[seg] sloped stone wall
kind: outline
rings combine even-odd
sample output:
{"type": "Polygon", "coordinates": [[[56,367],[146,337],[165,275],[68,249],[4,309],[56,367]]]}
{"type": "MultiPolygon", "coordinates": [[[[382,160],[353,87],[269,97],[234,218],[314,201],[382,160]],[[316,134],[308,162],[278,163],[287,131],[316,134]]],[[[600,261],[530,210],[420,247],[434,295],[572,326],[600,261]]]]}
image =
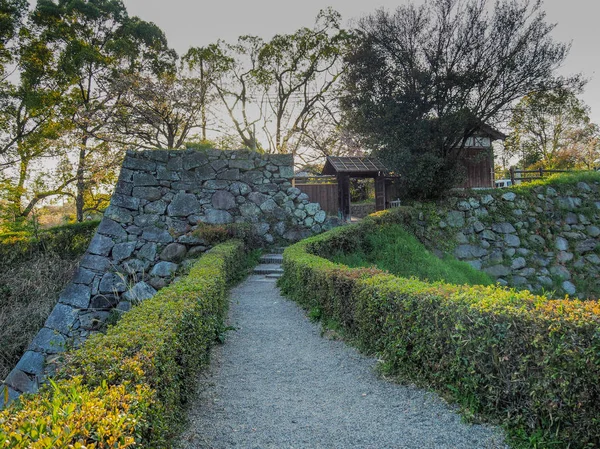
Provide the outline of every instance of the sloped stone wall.
{"type": "Polygon", "coordinates": [[[579,182],[571,184],[558,184],[554,186],[536,186],[515,191],[499,189],[480,193],[471,190],[468,196],[451,200],[433,211],[421,205],[420,219],[413,222],[415,231],[419,238],[431,248],[450,249],[445,246],[450,242],[451,249],[456,257],[487,273],[502,284],[529,290],[537,293],[554,292],[555,298],[566,294],[583,299],[588,297],[597,298],[600,291],[600,182],[579,182]]]}
{"type": "Polygon", "coordinates": [[[127,311],[134,302],[150,298],[174,277],[186,258],[198,256],[209,248],[207,243],[192,232],[203,224],[250,223],[266,245],[279,240],[295,241],[336,225],[335,219],[328,219],[317,203],[311,203],[307,195],[292,187],[293,159],[291,155],[266,155],[245,151],[162,151],[127,152],[110,204],[73,280],[61,294],[58,303],[16,367],[5,380],[11,399],[23,392],[34,392],[52,371],[55,362],[68,345],[78,346],[92,333],[98,331],[113,309],[127,311]]]}

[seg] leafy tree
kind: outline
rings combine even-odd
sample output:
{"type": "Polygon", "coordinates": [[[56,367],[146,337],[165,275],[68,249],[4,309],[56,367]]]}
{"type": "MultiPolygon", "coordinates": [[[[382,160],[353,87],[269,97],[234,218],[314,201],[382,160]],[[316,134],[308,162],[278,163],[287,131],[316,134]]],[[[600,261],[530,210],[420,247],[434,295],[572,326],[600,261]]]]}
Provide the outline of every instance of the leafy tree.
{"type": "Polygon", "coordinates": [[[509,125],[512,130],[505,144],[507,153],[512,156],[518,156],[522,165],[526,167],[563,168],[569,168],[582,164],[590,168],[593,164],[594,151],[598,134],[598,127],[589,120],[589,109],[576,95],[571,89],[557,89],[549,91],[541,91],[533,92],[521,99],[515,108],[509,125]]]}
{"type": "Polygon", "coordinates": [[[435,197],[464,180],[459,163],[466,139],[475,133],[482,123],[493,124],[504,117],[515,101],[534,90],[542,91],[576,81],[557,78],[554,73],[567,56],[570,46],[554,42],[551,37],[553,25],[547,24],[539,1],[517,1],[499,0],[491,12],[486,0],[427,0],[421,5],[409,4],[398,8],[392,13],[382,10],[361,19],[357,26],[358,43],[347,57],[348,67],[344,77],[345,91],[342,102],[347,127],[361,137],[363,142],[404,178],[406,195],[416,197],[435,197]]]}
{"type": "Polygon", "coordinates": [[[175,55],[167,46],[166,38],[159,28],[136,17],[129,17],[121,0],[40,0],[32,16],[40,41],[46,44],[39,51],[51,54],[52,58],[45,68],[66,91],[63,100],[74,127],[66,144],[73,145],[75,152],[72,163],[75,181],[75,201],[78,221],[82,221],[86,200],[98,176],[104,173],[111,173],[116,155],[121,153],[118,145],[113,144],[107,122],[115,105],[115,99],[108,88],[110,81],[120,73],[161,72],[172,68],[175,55]]]}
{"type": "Polygon", "coordinates": [[[22,22],[26,15],[28,3],[27,0],[0,0],[0,81],[4,81],[7,74],[6,65],[13,61],[14,55],[17,48],[15,45],[19,30],[21,30],[22,22]]]}

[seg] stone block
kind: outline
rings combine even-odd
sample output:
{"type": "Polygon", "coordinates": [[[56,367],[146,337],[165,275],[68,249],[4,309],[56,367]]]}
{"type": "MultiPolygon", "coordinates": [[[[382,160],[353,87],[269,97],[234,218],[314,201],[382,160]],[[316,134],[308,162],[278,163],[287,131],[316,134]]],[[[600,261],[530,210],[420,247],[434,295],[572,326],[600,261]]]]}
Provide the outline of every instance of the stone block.
{"type": "Polygon", "coordinates": [[[575,295],[577,292],[576,287],[572,282],[568,281],[564,281],[561,285],[562,285],[562,287],[565,292],[566,293],[570,295],[575,295]]]}
{"type": "Polygon", "coordinates": [[[183,169],[187,170],[191,170],[196,168],[201,167],[209,163],[209,159],[207,155],[203,152],[194,151],[196,152],[184,153],[182,160],[183,165],[183,169]]]}
{"type": "Polygon", "coordinates": [[[144,244],[137,253],[137,257],[149,261],[153,262],[155,260],[157,252],[157,247],[156,243],[150,243],[152,242],[144,244]]]}
{"type": "Polygon", "coordinates": [[[168,207],[168,216],[179,216],[186,217],[193,214],[198,212],[200,209],[200,205],[195,195],[186,193],[180,193],[176,194],[171,202],[168,207]]]}
{"type": "MultiPolygon", "coordinates": [[[[215,179],[217,176],[215,171],[210,165],[206,165],[197,169],[196,168],[195,174],[197,181],[204,181],[212,179],[215,179]]],[[[228,178],[221,178],[224,179],[230,179],[228,178]]]]}
{"type": "Polygon", "coordinates": [[[111,312],[105,311],[94,311],[86,313],[80,315],[80,323],[81,329],[94,331],[101,329],[104,324],[108,318],[111,312]]]}
{"type": "Polygon", "coordinates": [[[124,181],[125,180],[118,180],[116,184],[115,189],[115,193],[127,196],[131,196],[133,188],[133,183],[124,181]]]}
{"type": "Polygon", "coordinates": [[[147,214],[156,214],[161,215],[165,212],[167,207],[167,203],[166,202],[162,200],[157,200],[159,201],[155,201],[151,202],[144,206],[144,213],[147,214]]]}
{"type": "Polygon", "coordinates": [[[136,245],[135,241],[131,242],[128,242],[116,244],[113,248],[112,252],[112,256],[113,260],[117,263],[130,257],[135,249],[136,245]]]}
{"type": "Polygon", "coordinates": [[[306,211],[308,215],[313,216],[320,210],[320,206],[319,203],[310,203],[305,206],[305,211],[306,211]]]}
{"type": "Polygon", "coordinates": [[[65,304],[73,307],[80,308],[87,308],[89,305],[91,295],[91,291],[89,285],[71,283],[63,290],[59,297],[59,303],[65,304]]]}
{"type": "Polygon", "coordinates": [[[96,274],[95,272],[85,269],[80,267],[75,274],[72,280],[73,284],[82,284],[89,285],[93,280],[96,274]]]}
{"type": "Polygon", "coordinates": [[[249,185],[259,185],[263,184],[263,181],[265,178],[262,172],[258,171],[249,171],[245,173],[240,177],[241,181],[249,185]]]}
{"type": "Polygon", "coordinates": [[[448,211],[446,218],[446,222],[450,227],[459,228],[464,226],[465,222],[464,212],[458,211],[450,211],[449,213],[448,211]]]}
{"type": "Polygon", "coordinates": [[[102,278],[99,285],[99,292],[102,294],[112,293],[115,294],[124,292],[127,288],[126,281],[123,275],[116,273],[105,273],[102,278]]]}
{"type": "Polygon", "coordinates": [[[234,221],[233,217],[228,211],[214,209],[210,209],[206,211],[204,219],[205,223],[212,224],[224,224],[231,223],[234,221]]]}
{"type": "Polygon", "coordinates": [[[114,294],[98,294],[93,297],[90,303],[90,309],[104,309],[109,310],[113,308],[117,305],[119,301],[119,297],[114,294]]]}
{"type": "Polygon", "coordinates": [[[456,206],[456,208],[460,211],[467,211],[471,210],[471,206],[469,202],[467,201],[459,201],[456,206]]]}
{"type": "Polygon", "coordinates": [[[577,208],[581,206],[581,200],[580,198],[572,197],[560,197],[556,200],[558,208],[565,210],[574,210],[577,208]]]}
{"type": "Polygon", "coordinates": [[[28,349],[32,351],[43,352],[49,354],[57,354],[65,351],[65,347],[66,341],[63,335],[49,328],[42,328],[34,338],[28,349]]]}
{"type": "Polygon", "coordinates": [[[212,190],[219,190],[228,189],[229,187],[230,182],[226,180],[223,180],[218,179],[214,180],[209,180],[203,183],[203,189],[212,190]]]}
{"type": "Polygon", "coordinates": [[[281,166],[279,169],[279,173],[280,177],[289,179],[294,177],[294,170],[292,166],[281,166]]]}
{"type": "Polygon", "coordinates": [[[71,330],[78,316],[78,310],[68,305],[59,303],[54,308],[46,320],[45,327],[59,332],[62,334],[67,335],[71,330]]]}
{"type": "Polygon", "coordinates": [[[80,265],[81,267],[90,269],[96,271],[100,272],[104,272],[110,267],[111,263],[107,257],[87,254],[81,259],[80,265]]]}
{"type": "Polygon", "coordinates": [[[111,204],[112,206],[124,208],[130,210],[137,211],[139,208],[139,199],[131,196],[116,194],[114,194],[111,199],[111,204]]]}
{"type": "Polygon", "coordinates": [[[233,159],[229,161],[229,168],[232,169],[239,169],[245,171],[246,171],[254,169],[254,161],[246,159],[233,159]]]}
{"type": "Polygon", "coordinates": [[[111,205],[105,210],[104,214],[104,218],[107,218],[119,223],[127,224],[132,222],[133,218],[132,212],[126,209],[111,205]]]}
{"type": "Polygon", "coordinates": [[[127,233],[124,229],[121,224],[120,224],[115,221],[108,218],[103,218],[98,228],[98,233],[107,236],[119,239],[124,239],[127,237],[127,233]]]}
{"type": "Polygon", "coordinates": [[[157,177],[151,174],[143,173],[135,173],[133,176],[133,181],[134,187],[154,186],[158,186],[159,184],[157,177]]]}
{"type": "Polygon", "coordinates": [[[518,257],[512,261],[511,268],[511,269],[515,270],[519,270],[525,267],[526,267],[526,260],[522,257],[518,257]]]}
{"type": "Polygon", "coordinates": [[[483,270],[486,273],[491,276],[495,278],[506,276],[510,273],[510,269],[507,267],[503,265],[493,265],[495,266],[488,267],[483,270]]]}
{"type": "Polygon", "coordinates": [[[143,228],[155,225],[161,221],[161,216],[157,214],[143,214],[137,216],[134,220],[134,224],[139,227],[143,228]]]}
{"type": "Polygon", "coordinates": [[[123,167],[128,169],[135,170],[140,170],[147,171],[151,172],[156,170],[156,162],[137,158],[128,154],[125,158],[123,163],[123,167]]]}
{"type": "Polygon", "coordinates": [[[44,370],[45,361],[45,357],[42,353],[33,351],[26,351],[21,358],[17,364],[16,368],[26,373],[34,375],[41,375],[44,370]]]}
{"type": "Polygon", "coordinates": [[[157,170],[157,177],[156,175],[157,180],[162,181],[179,181],[180,177],[177,171],[172,170],[165,168],[161,168],[157,170]]]}
{"type": "Polygon", "coordinates": [[[557,261],[561,263],[565,263],[571,261],[574,257],[573,253],[564,251],[559,251],[557,255],[557,261]]]}
{"type": "Polygon", "coordinates": [[[4,383],[15,390],[22,393],[34,393],[38,391],[38,384],[37,380],[35,376],[30,376],[19,369],[14,368],[9,374],[5,380],[4,383]]]}
{"type": "Polygon", "coordinates": [[[137,198],[143,199],[149,201],[156,201],[162,198],[161,188],[157,187],[135,187],[133,190],[133,195],[137,198]]]}
{"type": "Polygon", "coordinates": [[[596,239],[588,239],[577,243],[575,249],[576,253],[582,254],[594,251],[597,248],[598,244],[598,240],[596,239]]]}
{"type": "Polygon", "coordinates": [[[163,261],[156,264],[153,268],[150,273],[151,276],[163,277],[169,277],[175,274],[178,267],[178,265],[174,263],[170,262],[163,261]]]}
{"type": "Polygon", "coordinates": [[[103,256],[108,256],[114,244],[113,240],[109,237],[99,234],[95,234],[90,243],[88,247],[88,252],[92,254],[103,256]]]}
{"type": "Polygon", "coordinates": [[[132,275],[134,274],[146,272],[149,268],[151,264],[151,262],[147,260],[132,259],[127,261],[122,264],[123,269],[128,273],[132,275]]]}
{"type": "Polygon", "coordinates": [[[492,230],[497,233],[502,234],[506,234],[515,233],[516,231],[515,227],[512,224],[507,222],[502,222],[504,223],[496,223],[492,224],[492,230]]]}
{"type": "Polygon", "coordinates": [[[504,236],[504,240],[507,246],[514,248],[519,247],[521,243],[519,237],[515,235],[511,234],[505,234],[504,236]]]}
{"type": "Polygon", "coordinates": [[[236,202],[235,197],[232,193],[223,190],[219,190],[213,194],[211,200],[213,208],[221,210],[227,210],[232,209],[236,207],[236,202]]]}
{"type": "Polygon", "coordinates": [[[320,210],[315,213],[314,218],[315,222],[321,224],[325,222],[326,218],[326,212],[322,210],[320,210]]]}
{"type": "Polygon", "coordinates": [[[143,230],[142,238],[150,242],[163,243],[170,243],[174,240],[170,233],[166,230],[155,227],[150,227],[143,230]]]}
{"type": "Polygon", "coordinates": [[[273,213],[276,208],[278,207],[275,201],[271,198],[270,198],[264,202],[260,205],[260,209],[265,213],[273,213]]]}
{"type": "Polygon", "coordinates": [[[165,247],[161,253],[159,258],[164,261],[179,263],[185,258],[187,251],[186,246],[182,244],[178,243],[170,243],[165,247]]]}
{"type": "Polygon", "coordinates": [[[145,282],[138,282],[129,290],[122,297],[131,303],[138,303],[151,298],[158,292],[154,288],[145,282]]]}
{"type": "Polygon", "coordinates": [[[181,154],[177,154],[170,157],[170,158],[166,165],[166,170],[170,170],[178,172],[182,170],[183,168],[183,161],[182,156],[181,154]]]}

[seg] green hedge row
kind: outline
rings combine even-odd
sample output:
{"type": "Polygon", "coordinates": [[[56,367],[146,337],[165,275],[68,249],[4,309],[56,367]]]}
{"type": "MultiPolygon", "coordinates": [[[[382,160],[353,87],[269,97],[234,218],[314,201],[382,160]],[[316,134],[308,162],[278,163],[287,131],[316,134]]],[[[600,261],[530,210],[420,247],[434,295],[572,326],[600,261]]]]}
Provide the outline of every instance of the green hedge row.
{"type": "Polygon", "coordinates": [[[395,217],[384,213],[363,221],[360,225],[340,228],[306,240],[288,248],[284,253],[284,275],[279,282],[285,294],[308,308],[318,308],[325,317],[336,320],[361,349],[380,354],[387,370],[417,384],[432,387],[458,401],[466,410],[505,425],[517,440],[536,443],[538,447],[600,447],[600,309],[598,301],[554,300],[493,286],[457,286],[441,283],[429,284],[421,281],[396,277],[375,269],[353,269],[333,263],[319,256],[345,249],[351,250],[364,231],[395,217]]]}
{"type": "Polygon", "coordinates": [[[208,360],[210,346],[221,329],[227,306],[226,296],[229,283],[238,275],[240,266],[245,260],[243,243],[236,241],[230,241],[217,246],[200,258],[192,268],[188,276],[162,290],[152,298],[135,307],[104,334],[97,334],[88,339],[82,348],[67,354],[65,365],[54,384],[44,388],[40,394],[24,398],[0,413],[0,446],[10,448],[124,448],[142,444],[146,448],[170,448],[169,440],[180,423],[181,407],[192,393],[196,374],[208,360]]]}
{"type": "Polygon", "coordinates": [[[84,253],[100,222],[96,221],[85,222],[55,227],[43,230],[34,235],[28,232],[15,232],[0,234],[0,266],[7,266],[27,260],[42,252],[54,252],[64,259],[75,259],[84,253]]]}

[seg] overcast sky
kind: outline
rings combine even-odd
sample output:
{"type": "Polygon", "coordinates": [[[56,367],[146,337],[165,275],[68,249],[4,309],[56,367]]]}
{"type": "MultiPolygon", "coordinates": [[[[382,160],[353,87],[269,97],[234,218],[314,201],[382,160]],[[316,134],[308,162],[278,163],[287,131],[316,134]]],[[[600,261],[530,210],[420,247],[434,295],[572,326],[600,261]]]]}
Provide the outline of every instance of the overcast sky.
{"type": "MultiPolygon", "coordinates": [[[[290,33],[303,26],[311,27],[319,10],[329,5],[341,13],[345,23],[369,13],[380,7],[393,9],[407,0],[380,0],[371,2],[351,0],[305,0],[292,2],[283,0],[258,0],[248,1],[214,0],[201,2],[190,0],[123,0],[130,15],[136,15],[145,20],[154,22],[164,30],[171,46],[182,54],[191,46],[203,46],[221,39],[232,42],[240,35],[247,34],[257,35],[267,39],[278,33],[290,33]]],[[[590,80],[581,98],[591,107],[592,120],[600,124],[600,29],[597,22],[600,12],[600,0],[545,0],[543,7],[547,14],[547,22],[558,24],[553,34],[556,40],[572,43],[571,52],[561,72],[565,74],[582,73],[590,80]]]]}

